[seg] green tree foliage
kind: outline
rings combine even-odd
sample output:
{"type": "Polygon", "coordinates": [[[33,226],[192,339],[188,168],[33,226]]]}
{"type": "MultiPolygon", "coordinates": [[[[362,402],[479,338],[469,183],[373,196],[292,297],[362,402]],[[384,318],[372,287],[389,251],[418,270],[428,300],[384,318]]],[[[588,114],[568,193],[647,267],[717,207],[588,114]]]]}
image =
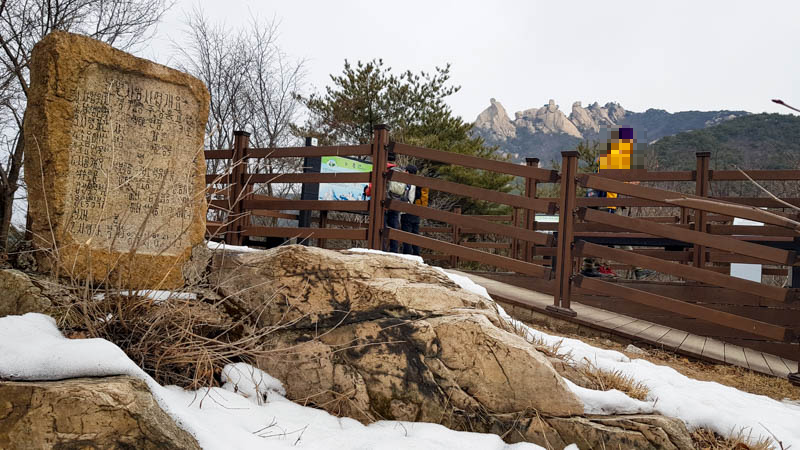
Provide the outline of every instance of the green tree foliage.
{"type": "MultiPolygon", "coordinates": [[[[307,97],[299,97],[308,109],[309,115],[305,125],[293,128],[296,135],[317,137],[322,144],[363,144],[371,142],[375,125],[388,124],[392,141],[484,158],[507,160],[506,156],[498,154],[497,147],[486,145],[482,138],[472,136],[472,126],[454,113],[444,100],[461,88],[450,84],[450,66],[435,69],[433,73],[421,72],[417,74],[407,71],[397,75],[379,59],[365,63],[359,62],[353,65],[346,61],[342,75],[331,75],[332,84],[326,87],[324,94],[313,94],[307,97]]],[[[503,192],[510,191],[512,177],[482,170],[440,164],[428,161],[415,161],[422,173],[451,181],[503,192]]],[[[462,197],[456,202],[466,214],[487,214],[503,208],[462,197]]]]}
{"type": "Polygon", "coordinates": [[[738,167],[745,169],[789,169],[800,168],[800,118],[792,115],[776,114],[754,114],[729,120],[713,127],[682,133],[661,139],[650,146],[657,162],[658,170],[693,170],[696,164],[695,151],[710,151],[712,169],[720,170],[738,167]]]}

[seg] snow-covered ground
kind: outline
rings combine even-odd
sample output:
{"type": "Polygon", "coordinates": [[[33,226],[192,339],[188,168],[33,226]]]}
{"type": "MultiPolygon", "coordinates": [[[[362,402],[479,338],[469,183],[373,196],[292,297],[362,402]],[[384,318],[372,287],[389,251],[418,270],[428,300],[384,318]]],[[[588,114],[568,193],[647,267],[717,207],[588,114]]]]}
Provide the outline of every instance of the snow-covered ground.
{"type": "MultiPolygon", "coordinates": [[[[223,387],[197,391],[187,391],[174,386],[162,387],[130,360],[116,345],[101,339],[69,340],[62,335],[51,318],[40,314],[0,317],[0,379],[25,380],[50,380],[86,376],[130,375],[144,380],[162,407],[206,449],[235,449],[262,448],[267,442],[272,448],[293,447],[311,448],[382,449],[411,448],[427,449],[446,448],[473,449],[535,449],[542,448],[531,444],[507,445],[496,435],[452,431],[436,424],[383,421],[366,426],[352,419],[334,417],[323,411],[294,404],[284,398],[281,383],[264,372],[244,364],[229,365],[223,372],[226,382],[223,387]]],[[[743,392],[717,383],[693,380],[666,366],[659,366],[641,359],[631,359],[619,352],[595,348],[579,340],[552,336],[518,323],[499,308],[502,316],[527,332],[530,338],[554,344],[560,341],[559,352],[570,353],[575,363],[589,362],[600,368],[624,373],[646,385],[651,391],[646,401],[635,400],[618,391],[594,391],[567,383],[585,404],[587,413],[601,414],[653,412],[682,419],[689,428],[706,427],[724,435],[744,430],[755,438],[775,436],[785,447],[800,447],[800,405],[743,392]]],[[[464,289],[489,298],[485,289],[465,277],[436,268],[464,289]]],[[[209,248],[224,248],[231,251],[254,251],[246,247],[233,247],[210,243],[209,248]]],[[[422,263],[419,257],[394,255],[422,263]]]]}

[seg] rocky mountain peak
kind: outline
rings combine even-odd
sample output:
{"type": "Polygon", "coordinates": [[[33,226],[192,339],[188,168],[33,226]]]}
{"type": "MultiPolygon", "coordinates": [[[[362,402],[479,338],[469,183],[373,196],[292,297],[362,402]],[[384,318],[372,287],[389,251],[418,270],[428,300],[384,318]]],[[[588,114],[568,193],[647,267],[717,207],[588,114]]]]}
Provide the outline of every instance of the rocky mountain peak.
{"type": "Polygon", "coordinates": [[[487,137],[496,141],[503,142],[510,138],[516,137],[516,128],[508,116],[507,112],[501,103],[491,98],[489,107],[479,114],[474,124],[475,128],[487,137]]]}

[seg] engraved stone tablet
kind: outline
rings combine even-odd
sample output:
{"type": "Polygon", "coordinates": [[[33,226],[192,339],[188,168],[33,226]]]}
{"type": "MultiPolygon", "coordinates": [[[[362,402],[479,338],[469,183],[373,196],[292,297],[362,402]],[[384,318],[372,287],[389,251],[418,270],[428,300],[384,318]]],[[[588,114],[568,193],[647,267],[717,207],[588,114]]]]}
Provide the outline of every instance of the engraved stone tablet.
{"type": "Polygon", "coordinates": [[[205,227],[205,163],[203,153],[204,131],[208,115],[209,95],[202,82],[186,74],[122,52],[93,39],[62,32],[53,32],[34,47],[31,68],[31,83],[24,128],[26,152],[25,177],[35,246],[43,250],[40,261],[51,270],[58,268],[61,274],[127,288],[174,288],[183,285],[182,267],[190,255],[192,247],[203,242],[205,227]]]}

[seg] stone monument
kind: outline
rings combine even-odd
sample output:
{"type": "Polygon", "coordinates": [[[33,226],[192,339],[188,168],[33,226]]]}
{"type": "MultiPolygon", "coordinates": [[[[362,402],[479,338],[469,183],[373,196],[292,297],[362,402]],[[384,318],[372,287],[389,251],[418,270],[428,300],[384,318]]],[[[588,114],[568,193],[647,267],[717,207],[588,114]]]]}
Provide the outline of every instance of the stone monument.
{"type": "Polygon", "coordinates": [[[87,281],[128,288],[168,289],[183,286],[182,267],[190,256],[192,247],[203,243],[206,213],[205,186],[204,133],[208,115],[209,95],[202,82],[186,74],[128,54],[96,40],[64,32],[52,32],[34,47],[30,69],[31,80],[24,126],[25,150],[25,175],[34,245],[41,250],[39,260],[46,269],[87,281]]]}

